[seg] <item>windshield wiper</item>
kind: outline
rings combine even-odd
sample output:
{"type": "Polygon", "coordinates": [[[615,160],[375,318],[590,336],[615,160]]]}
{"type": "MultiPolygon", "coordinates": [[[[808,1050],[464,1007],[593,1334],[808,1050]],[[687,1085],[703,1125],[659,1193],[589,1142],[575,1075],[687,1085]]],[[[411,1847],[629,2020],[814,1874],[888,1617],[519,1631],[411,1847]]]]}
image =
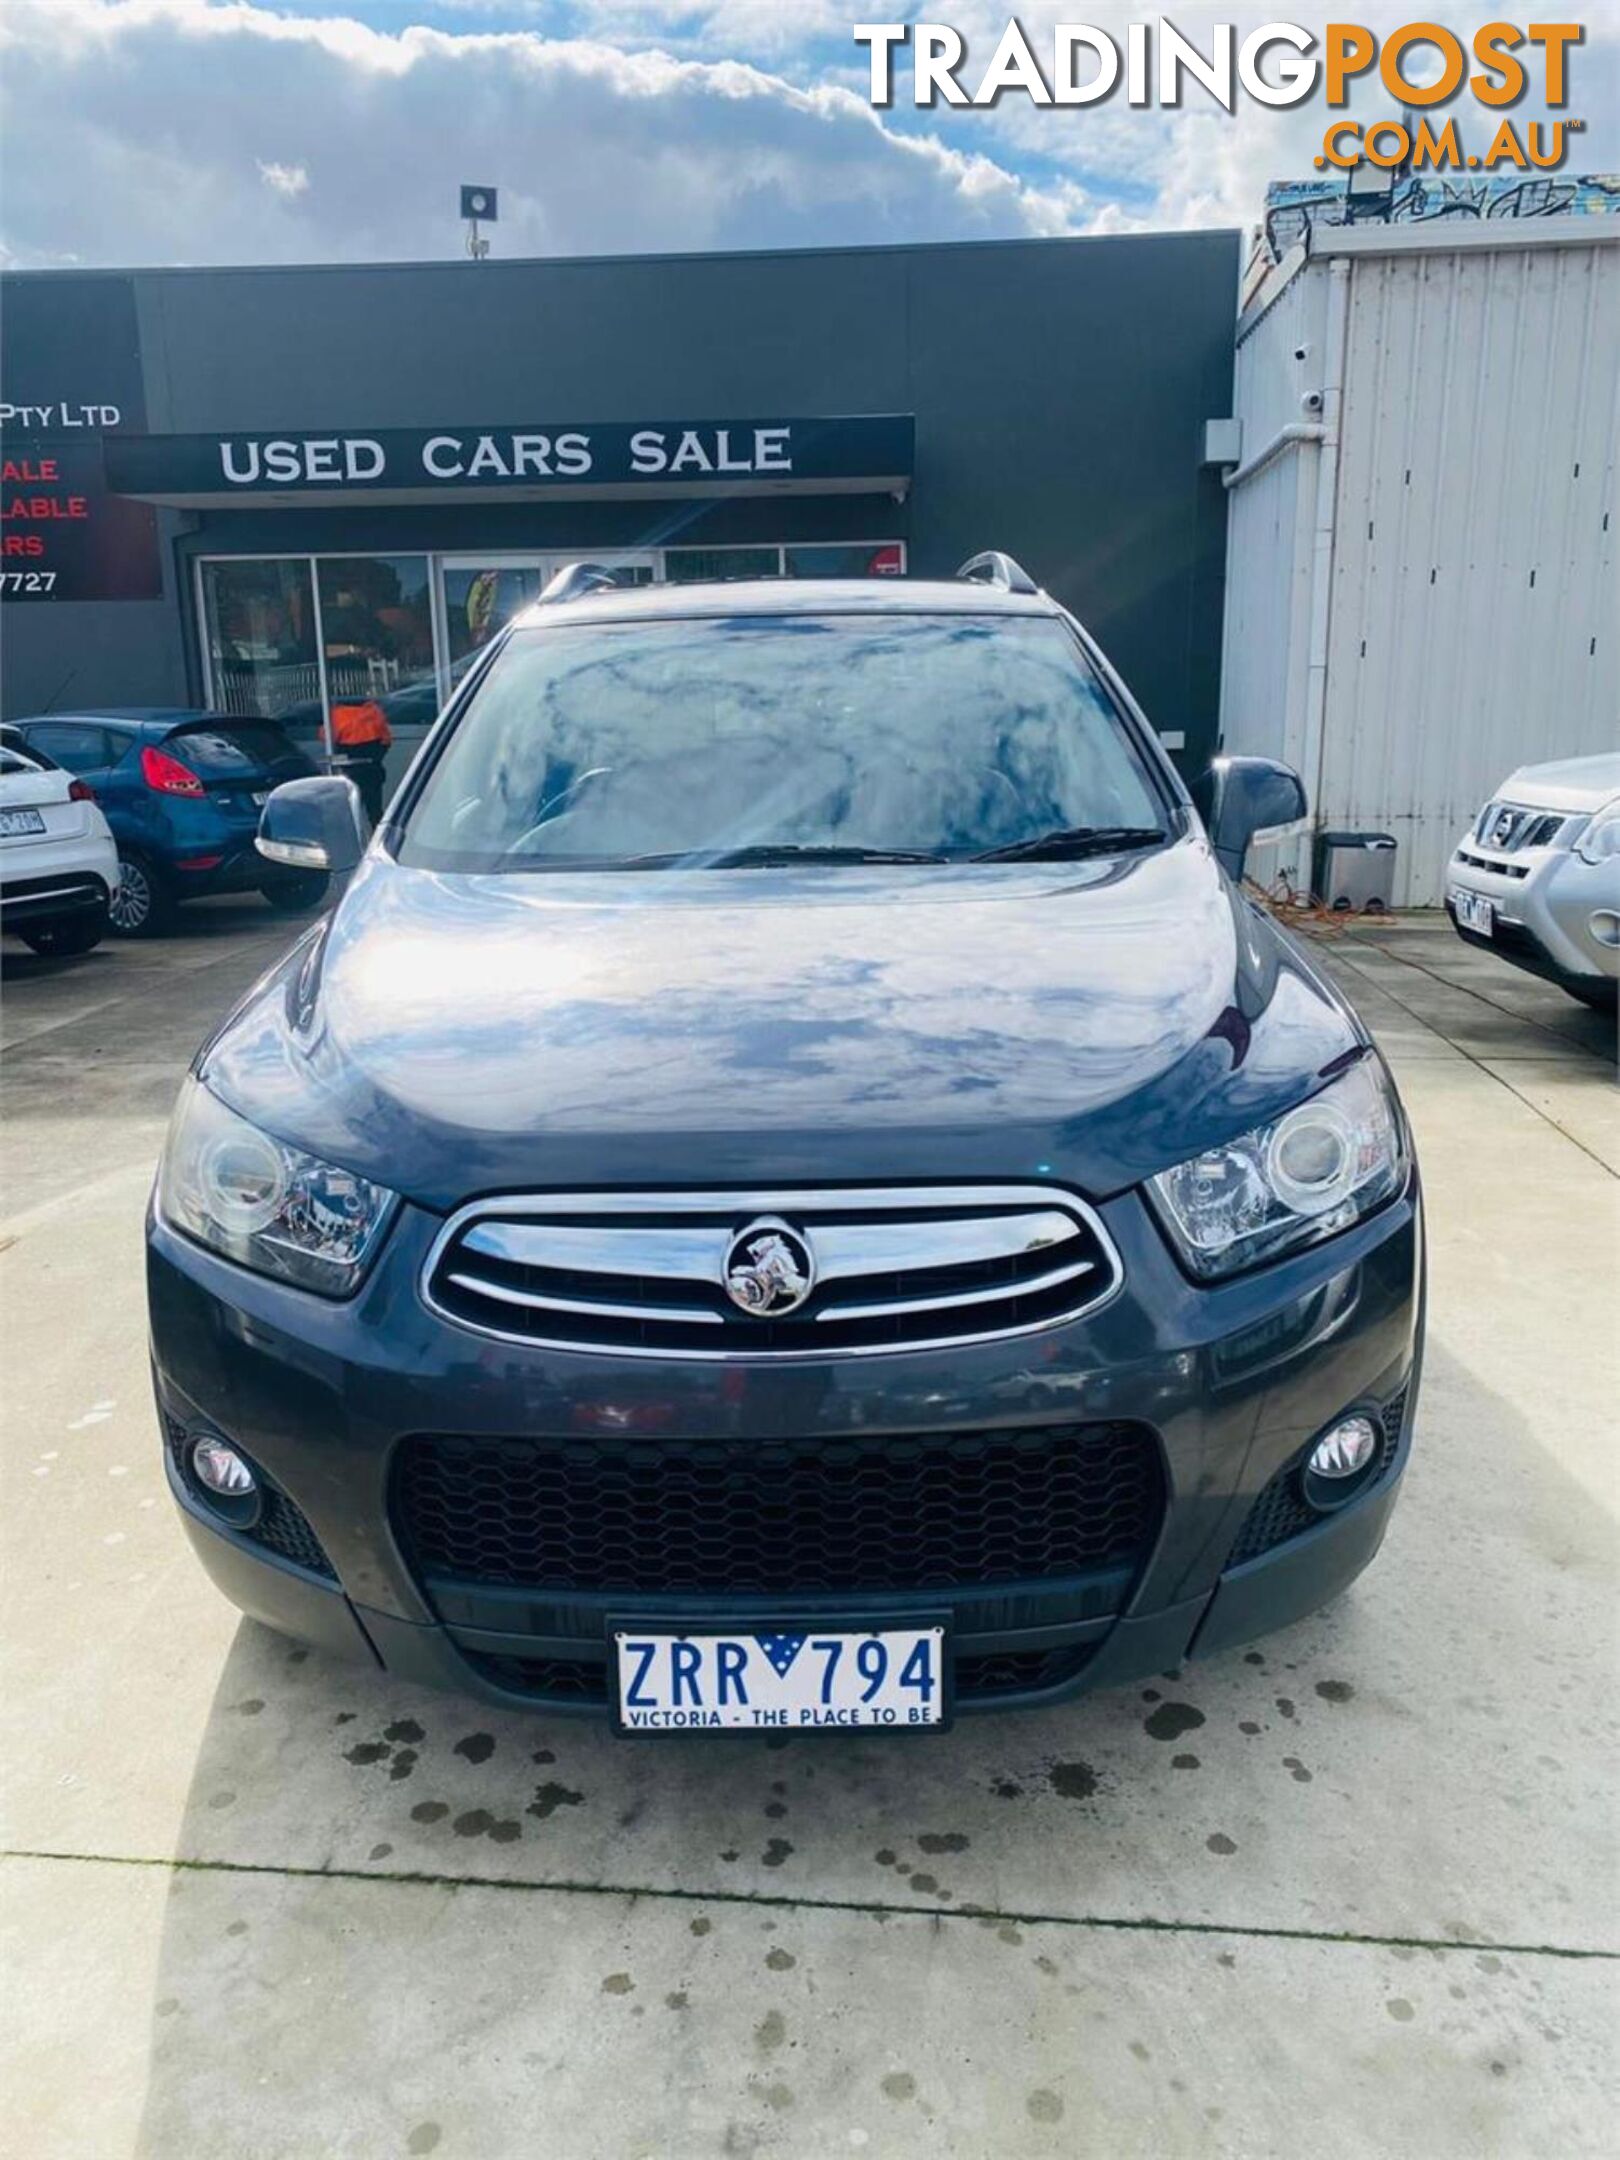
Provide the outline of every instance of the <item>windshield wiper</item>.
{"type": "Polygon", "coordinates": [[[1053,830],[978,854],[971,860],[982,862],[1045,857],[1055,859],[1105,853],[1157,844],[1169,836],[1160,828],[1080,826],[1053,830]]]}
{"type": "Polygon", "coordinates": [[[703,867],[772,866],[802,863],[913,864],[942,863],[946,858],[933,852],[850,845],[782,842],[757,844],[716,851],[712,856],[694,855],[694,863],[703,867]]]}

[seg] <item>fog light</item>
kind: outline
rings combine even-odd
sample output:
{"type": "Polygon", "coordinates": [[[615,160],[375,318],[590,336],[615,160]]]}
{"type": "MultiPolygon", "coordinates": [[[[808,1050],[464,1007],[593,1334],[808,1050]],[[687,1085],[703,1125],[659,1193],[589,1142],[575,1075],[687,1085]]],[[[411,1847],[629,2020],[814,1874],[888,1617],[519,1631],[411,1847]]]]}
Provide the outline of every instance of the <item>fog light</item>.
{"type": "Polygon", "coordinates": [[[211,1492],[226,1500],[244,1500],[256,1492],[256,1482],[253,1472],[245,1460],[222,1440],[206,1435],[195,1442],[192,1452],[192,1464],[199,1482],[211,1492]]]}
{"type": "Polygon", "coordinates": [[[1364,1416],[1354,1415],[1341,1420],[1325,1434],[1312,1450],[1308,1463],[1309,1473],[1327,1480],[1343,1480],[1355,1476],[1370,1462],[1377,1440],[1377,1432],[1371,1420],[1364,1416]]]}

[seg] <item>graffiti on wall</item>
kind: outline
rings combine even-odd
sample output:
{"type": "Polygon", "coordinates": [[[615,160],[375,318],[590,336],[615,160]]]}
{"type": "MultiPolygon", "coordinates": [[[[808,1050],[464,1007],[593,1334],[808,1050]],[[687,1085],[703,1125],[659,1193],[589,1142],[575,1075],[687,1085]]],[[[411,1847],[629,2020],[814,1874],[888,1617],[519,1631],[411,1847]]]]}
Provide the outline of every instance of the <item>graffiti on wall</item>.
{"type": "Polygon", "coordinates": [[[1270,256],[1276,260],[1315,231],[1363,223],[1427,224],[1447,220],[1467,221],[1620,214],[1620,174],[1527,177],[1512,171],[1466,178],[1396,173],[1393,187],[1374,194],[1350,193],[1342,180],[1272,182],[1266,192],[1265,235],[1270,256]]]}

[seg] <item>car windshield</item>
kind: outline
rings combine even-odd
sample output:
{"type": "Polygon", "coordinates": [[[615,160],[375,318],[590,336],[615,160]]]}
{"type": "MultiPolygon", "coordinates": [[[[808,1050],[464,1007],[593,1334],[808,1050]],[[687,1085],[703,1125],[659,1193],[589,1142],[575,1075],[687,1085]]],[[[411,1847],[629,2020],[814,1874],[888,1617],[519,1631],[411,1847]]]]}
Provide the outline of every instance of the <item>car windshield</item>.
{"type": "Polygon", "coordinates": [[[473,871],[704,865],[794,858],[964,860],[995,852],[1034,853],[1047,835],[1077,843],[1115,833],[1140,846],[1161,836],[1163,805],[1114,708],[1067,627],[1053,618],[894,611],[819,616],[754,614],[525,628],[499,654],[426,780],[397,846],[400,861],[423,868],[473,871]]]}

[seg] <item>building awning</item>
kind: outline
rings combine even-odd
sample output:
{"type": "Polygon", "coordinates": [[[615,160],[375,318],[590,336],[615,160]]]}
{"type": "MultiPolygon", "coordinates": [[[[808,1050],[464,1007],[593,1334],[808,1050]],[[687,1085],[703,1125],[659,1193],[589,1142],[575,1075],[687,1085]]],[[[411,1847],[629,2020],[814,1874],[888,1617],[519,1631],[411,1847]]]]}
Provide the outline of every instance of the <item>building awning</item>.
{"type": "Polygon", "coordinates": [[[708,421],[618,421],[602,423],[447,424],[439,428],[242,431],[225,434],[112,434],[105,439],[106,481],[113,492],[176,508],[455,502],[491,499],[522,501],[814,494],[886,494],[900,499],[910,488],[914,458],[914,417],[892,414],[708,421]]]}

